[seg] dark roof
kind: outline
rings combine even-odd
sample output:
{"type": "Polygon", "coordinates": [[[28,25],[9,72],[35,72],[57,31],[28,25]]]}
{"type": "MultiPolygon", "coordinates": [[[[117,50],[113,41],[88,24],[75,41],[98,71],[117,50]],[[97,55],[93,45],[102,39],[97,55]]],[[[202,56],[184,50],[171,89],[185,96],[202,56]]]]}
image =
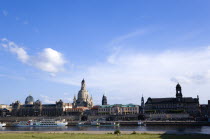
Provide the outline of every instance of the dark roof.
{"type": "Polygon", "coordinates": [[[26,104],[22,106],[26,107],[33,107],[33,105],[31,104],[26,104]]]}
{"type": "Polygon", "coordinates": [[[41,106],[56,106],[56,104],[44,104],[41,106]]]}
{"type": "Polygon", "coordinates": [[[34,102],[34,100],[32,96],[30,95],[26,98],[25,103],[25,104],[29,104],[34,102]]]}
{"type": "MultiPolygon", "coordinates": [[[[152,103],[169,103],[173,102],[176,103],[177,101],[177,99],[175,98],[148,98],[147,102],[145,103],[149,103],[149,101],[152,103]]],[[[197,98],[187,97],[183,97],[182,100],[182,102],[187,103],[193,103],[198,102],[198,99],[197,98]]]]}

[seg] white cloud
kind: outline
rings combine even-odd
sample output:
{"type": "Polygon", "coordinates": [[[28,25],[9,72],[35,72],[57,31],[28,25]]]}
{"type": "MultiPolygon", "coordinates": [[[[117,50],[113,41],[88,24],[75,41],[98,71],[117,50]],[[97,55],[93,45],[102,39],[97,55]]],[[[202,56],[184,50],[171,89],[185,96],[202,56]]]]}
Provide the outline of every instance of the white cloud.
{"type": "Polygon", "coordinates": [[[42,103],[47,104],[55,104],[56,100],[56,99],[53,98],[48,96],[42,95],[40,95],[42,103]]]}
{"type": "Polygon", "coordinates": [[[10,47],[10,51],[13,53],[17,54],[18,59],[22,62],[24,63],[28,61],[29,57],[27,53],[23,48],[15,47],[10,47]]]}
{"type": "Polygon", "coordinates": [[[47,104],[55,104],[57,100],[58,101],[60,99],[65,103],[69,103],[72,102],[73,98],[65,96],[65,98],[60,98],[59,99],[55,97],[45,96],[47,95],[40,95],[40,96],[42,103],[47,104]]]}
{"type": "MultiPolygon", "coordinates": [[[[209,83],[210,85],[210,50],[207,48],[198,49],[189,51],[167,51],[157,54],[142,53],[138,52],[127,53],[123,51],[114,54],[109,56],[106,61],[98,64],[87,67],[79,72],[72,73],[69,78],[65,74],[65,77],[57,77],[56,80],[60,82],[75,85],[77,81],[78,83],[84,76],[87,80],[88,88],[99,88],[102,90],[106,90],[109,97],[122,97],[125,98],[118,101],[119,102],[114,101],[111,103],[123,103],[127,102],[140,103],[140,98],[142,93],[147,97],[175,97],[175,86],[177,82],[181,83],[183,90],[183,95],[189,97],[196,97],[197,94],[204,97],[200,97],[203,103],[207,103],[207,99],[210,99],[209,91],[210,89],[209,83]]],[[[95,95],[100,92],[89,92],[95,95]]],[[[101,96],[103,93],[101,91],[101,96]]]]}
{"type": "Polygon", "coordinates": [[[63,57],[62,53],[59,52],[51,48],[46,48],[41,52],[36,55],[31,55],[33,56],[28,55],[26,51],[23,47],[19,46],[13,42],[4,38],[2,39],[0,39],[0,45],[8,50],[12,53],[17,55],[17,57],[21,62],[35,67],[43,71],[45,71],[51,73],[51,75],[55,76],[55,73],[62,71],[64,71],[64,65],[66,62],[63,57]]]}
{"type": "Polygon", "coordinates": [[[64,65],[66,61],[64,60],[63,55],[59,52],[55,50],[54,50],[51,48],[45,48],[43,51],[38,54],[38,56],[33,57],[32,62],[37,68],[42,70],[45,71],[49,72],[54,73],[61,71],[63,71],[64,70],[63,65],[64,65]]]}
{"type": "Polygon", "coordinates": [[[145,29],[139,29],[137,30],[124,35],[118,37],[112,40],[109,45],[113,46],[113,47],[117,46],[124,41],[137,36],[142,35],[143,35],[149,31],[145,29]]]}
{"type": "Polygon", "coordinates": [[[25,63],[29,60],[29,56],[25,50],[23,49],[25,48],[20,47],[13,42],[6,39],[7,38],[2,38],[4,39],[1,39],[1,43],[0,45],[5,48],[9,48],[7,49],[12,53],[16,54],[18,58],[21,62],[25,63]]]}

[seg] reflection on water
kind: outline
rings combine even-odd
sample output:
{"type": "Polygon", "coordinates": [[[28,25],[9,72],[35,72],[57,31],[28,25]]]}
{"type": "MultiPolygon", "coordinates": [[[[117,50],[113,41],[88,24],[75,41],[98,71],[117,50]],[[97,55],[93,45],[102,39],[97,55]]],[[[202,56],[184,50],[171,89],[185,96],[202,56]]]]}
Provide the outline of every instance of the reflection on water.
{"type": "Polygon", "coordinates": [[[119,129],[123,131],[163,131],[169,133],[195,133],[210,134],[210,127],[208,126],[128,126],[112,127],[108,127],[90,126],[67,126],[65,127],[0,127],[0,131],[113,131],[117,129],[119,129]]]}

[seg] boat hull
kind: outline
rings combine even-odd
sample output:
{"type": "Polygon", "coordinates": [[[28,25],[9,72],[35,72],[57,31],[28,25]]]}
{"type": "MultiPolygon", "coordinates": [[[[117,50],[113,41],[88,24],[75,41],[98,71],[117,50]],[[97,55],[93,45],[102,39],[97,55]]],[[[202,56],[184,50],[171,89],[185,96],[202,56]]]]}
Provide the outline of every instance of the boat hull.
{"type": "Polygon", "coordinates": [[[1,127],[3,127],[7,125],[5,123],[1,123],[0,126],[1,127]]]}
{"type": "Polygon", "coordinates": [[[61,123],[63,124],[51,125],[15,125],[15,127],[60,127],[67,126],[68,123],[61,123]]]}

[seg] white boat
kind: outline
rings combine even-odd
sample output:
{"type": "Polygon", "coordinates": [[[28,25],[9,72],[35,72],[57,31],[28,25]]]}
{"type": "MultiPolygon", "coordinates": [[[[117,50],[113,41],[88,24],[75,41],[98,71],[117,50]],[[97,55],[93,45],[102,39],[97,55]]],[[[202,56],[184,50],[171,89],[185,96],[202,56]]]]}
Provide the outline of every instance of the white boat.
{"type": "Polygon", "coordinates": [[[93,126],[99,126],[101,124],[97,121],[92,121],[91,124],[93,126]]]}
{"type": "Polygon", "coordinates": [[[2,127],[6,126],[6,123],[1,123],[0,121],[0,127],[2,127]]]}
{"type": "Polygon", "coordinates": [[[141,126],[145,125],[144,122],[140,121],[138,121],[138,125],[141,126]]]}
{"type": "Polygon", "coordinates": [[[80,122],[76,125],[79,126],[90,126],[90,123],[84,122],[80,122]]]}
{"type": "Polygon", "coordinates": [[[120,124],[115,122],[100,122],[100,126],[120,126],[120,124]]]}
{"type": "Polygon", "coordinates": [[[65,126],[69,123],[64,120],[66,119],[60,120],[48,119],[44,119],[39,121],[33,120],[25,121],[21,121],[17,124],[14,126],[19,127],[48,127],[61,126],[65,126]]]}

